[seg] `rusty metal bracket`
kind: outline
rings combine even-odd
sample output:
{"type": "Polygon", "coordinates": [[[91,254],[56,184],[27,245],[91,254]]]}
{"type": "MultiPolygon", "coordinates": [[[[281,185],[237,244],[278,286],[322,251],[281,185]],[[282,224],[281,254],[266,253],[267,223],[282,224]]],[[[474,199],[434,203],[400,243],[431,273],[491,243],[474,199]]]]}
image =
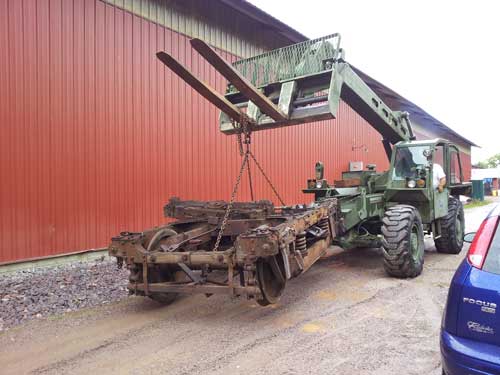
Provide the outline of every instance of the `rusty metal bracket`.
{"type": "Polygon", "coordinates": [[[206,282],[206,278],[201,277],[193,272],[186,264],[182,263],[177,263],[177,264],[184,273],[196,284],[202,284],[206,282]]]}

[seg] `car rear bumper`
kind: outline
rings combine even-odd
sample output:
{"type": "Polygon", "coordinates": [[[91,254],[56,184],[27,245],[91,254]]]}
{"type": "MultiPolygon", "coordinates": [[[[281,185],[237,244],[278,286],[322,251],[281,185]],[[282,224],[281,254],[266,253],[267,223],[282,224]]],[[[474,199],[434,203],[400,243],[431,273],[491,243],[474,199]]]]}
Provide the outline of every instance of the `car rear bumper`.
{"type": "Polygon", "coordinates": [[[478,374],[485,375],[489,374],[500,375],[500,347],[493,345],[479,342],[452,335],[442,329],[441,334],[441,347],[442,367],[446,374],[451,375],[474,375],[478,374]]]}

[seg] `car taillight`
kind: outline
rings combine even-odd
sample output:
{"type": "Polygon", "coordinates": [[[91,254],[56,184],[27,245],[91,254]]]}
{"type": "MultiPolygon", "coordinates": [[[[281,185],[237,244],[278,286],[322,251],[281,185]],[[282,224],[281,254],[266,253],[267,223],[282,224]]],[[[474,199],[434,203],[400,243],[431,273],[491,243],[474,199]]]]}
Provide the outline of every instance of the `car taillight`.
{"type": "Polygon", "coordinates": [[[471,265],[479,269],[482,269],[487,253],[496,230],[498,220],[498,216],[492,216],[483,221],[479,229],[474,237],[473,241],[470,247],[468,255],[468,260],[471,265]]]}

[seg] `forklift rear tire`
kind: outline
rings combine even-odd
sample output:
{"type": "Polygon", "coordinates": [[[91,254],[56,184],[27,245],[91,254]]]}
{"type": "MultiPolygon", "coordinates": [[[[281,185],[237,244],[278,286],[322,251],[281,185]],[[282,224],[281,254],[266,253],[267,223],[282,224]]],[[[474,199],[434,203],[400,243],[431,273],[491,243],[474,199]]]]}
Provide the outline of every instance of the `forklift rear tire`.
{"type": "Polygon", "coordinates": [[[389,208],[385,213],[383,220],[382,233],[382,248],[384,260],[384,267],[388,275],[400,278],[413,278],[421,274],[424,262],[424,239],[422,221],[419,213],[417,209],[410,205],[398,205],[389,208]]]}
{"type": "Polygon", "coordinates": [[[448,204],[448,214],[444,217],[440,219],[441,227],[441,236],[435,240],[435,246],[438,253],[459,254],[463,247],[464,225],[465,225],[464,218],[464,212],[462,204],[459,199],[453,197],[449,197],[448,204]]]}

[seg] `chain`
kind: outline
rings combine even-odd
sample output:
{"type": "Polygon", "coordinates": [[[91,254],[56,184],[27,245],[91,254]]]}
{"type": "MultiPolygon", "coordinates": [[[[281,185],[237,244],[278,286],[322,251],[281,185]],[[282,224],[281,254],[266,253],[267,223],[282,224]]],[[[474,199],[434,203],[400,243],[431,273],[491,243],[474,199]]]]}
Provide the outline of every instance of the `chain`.
{"type": "Polygon", "coordinates": [[[245,167],[246,165],[250,169],[248,164],[250,151],[249,147],[250,143],[250,133],[248,129],[246,122],[243,117],[240,122],[241,126],[237,126],[242,130],[237,133],[237,140],[240,154],[243,158],[237,178],[235,185],[234,185],[230,200],[228,203],[221,225],[214,247],[213,251],[218,251],[219,246],[222,239],[223,233],[227,224],[231,210],[235,200],[238,188],[240,184],[245,167]],[[246,151],[243,150],[243,143],[241,133],[244,133],[245,137],[246,151]]]}
{"type": "Polygon", "coordinates": [[[247,166],[248,175],[249,185],[251,201],[254,201],[254,193],[252,179],[251,171],[250,167],[250,163],[248,161],[247,166]]]}
{"type": "Polygon", "coordinates": [[[241,133],[237,133],[237,140],[240,156],[243,156],[244,154],[243,148],[243,144],[242,140],[241,133]]]}
{"type": "MultiPolygon", "coordinates": [[[[245,153],[249,155],[251,154],[250,150],[251,138],[251,132],[248,128],[248,123],[246,118],[242,118],[242,130],[245,137],[244,139],[245,149],[245,153]]],[[[254,195],[250,163],[248,159],[246,165],[248,174],[249,186],[251,201],[254,201],[254,195]]],[[[240,155],[244,156],[243,155],[243,147],[242,143],[241,134],[238,141],[240,149],[240,155]]]]}
{"type": "Polygon", "coordinates": [[[253,154],[249,150],[249,153],[251,157],[254,161],[256,165],[257,166],[269,185],[279,200],[282,205],[285,206],[284,200],[281,197],[277,191],[275,187],[268,176],[266,174],[261,166],[258,162],[253,154]]]}
{"type": "Polygon", "coordinates": [[[258,162],[253,154],[250,150],[251,136],[251,132],[248,128],[248,122],[243,116],[239,124],[233,123],[233,126],[239,130],[237,134],[237,140],[240,156],[244,156],[242,162],[230,199],[227,206],[215,244],[213,251],[218,251],[219,246],[232,209],[245,167],[248,169],[248,174],[249,178],[251,199],[254,200],[252,181],[250,167],[249,157],[251,157],[269,185],[279,200],[281,205],[285,206],[284,202],[277,190],[258,162]],[[244,136],[244,141],[242,138],[242,133],[244,136]]]}
{"type": "Polygon", "coordinates": [[[245,167],[248,162],[248,151],[244,156],[237,179],[232,192],[230,200],[227,206],[223,220],[216,241],[213,251],[217,251],[221,241],[224,229],[225,229],[236,195],[245,167]]]}

